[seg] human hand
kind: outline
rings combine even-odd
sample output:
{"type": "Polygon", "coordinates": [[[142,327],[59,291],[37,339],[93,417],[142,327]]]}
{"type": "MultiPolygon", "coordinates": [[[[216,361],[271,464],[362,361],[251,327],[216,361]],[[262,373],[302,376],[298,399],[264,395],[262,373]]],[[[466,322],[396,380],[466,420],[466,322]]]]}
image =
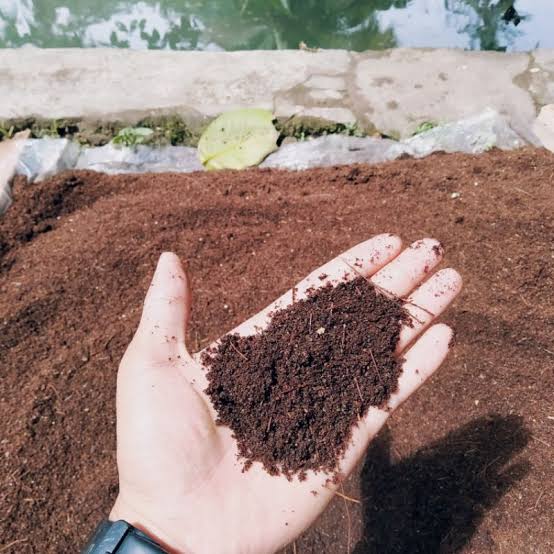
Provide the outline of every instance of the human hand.
{"type": "MultiPolygon", "coordinates": [[[[206,373],[200,362],[201,353],[190,355],[185,345],[185,330],[189,319],[191,296],[186,276],[175,254],[164,253],[160,258],[151,286],[147,294],[139,327],[120,364],[117,388],[117,457],[120,483],[119,494],[110,516],[111,520],[123,519],[155,538],[170,552],[249,553],[274,552],[290,542],[306,529],[323,510],[339,486],[330,482],[328,474],[309,472],[305,481],[269,475],[258,462],[244,473],[242,461],[237,460],[237,446],[229,428],[215,425],[216,415],[209,399],[203,392],[207,385],[206,373]]],[[[370,442],[393,411],[403,402],[440,366],[448,351],[453,332],[444,324],[431,324],[456,296],[462,286],[459,274],[450,268],[439,271],[424,281],[441,260],[442,249],[437,241],[425,238],[402,251],[400,238],[390,235],[379,235],[354,247],[313,272],[295,288],[295,299],[304,297],[308,289],[361,274],[382,289],[407,300],[405,307],[414,317],[413,326],[404,325],[396,352],[405,359],[397,390],[388,401],[388,409],[372,408],[353,430],[351,442],[339,465],[340,475],[348,475],[359,461],[370,442]]],[[[270,311],[288,306],[293,300],[291,290],[270,306],[233,331],[247,336],[268,325],[270,311]]]]}

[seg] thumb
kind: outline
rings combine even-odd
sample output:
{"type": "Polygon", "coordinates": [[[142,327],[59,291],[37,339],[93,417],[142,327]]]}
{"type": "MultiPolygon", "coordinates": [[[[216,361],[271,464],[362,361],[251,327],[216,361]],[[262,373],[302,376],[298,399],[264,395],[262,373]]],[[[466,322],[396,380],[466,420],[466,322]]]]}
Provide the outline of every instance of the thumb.
{"type": "Polygon", "coordinates": [[[188,279],[177,255],[170,252],[164,252],[160,257],[149,289],[146,296],[140,322],[133,341],[143,355],[153,361],[157,358],[162,357],[167,361],[166,353],[170,350],[179,350],[184,351],[185,331],[190,315],[191,296],[188,279]]]}

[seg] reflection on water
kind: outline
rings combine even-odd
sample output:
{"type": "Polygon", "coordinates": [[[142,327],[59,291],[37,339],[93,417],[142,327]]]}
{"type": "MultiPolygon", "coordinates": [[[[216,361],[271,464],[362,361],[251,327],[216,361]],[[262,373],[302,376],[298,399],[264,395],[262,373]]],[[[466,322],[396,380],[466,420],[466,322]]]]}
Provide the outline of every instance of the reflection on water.
{"type": "Polygon", "coordinates": [[[355,50],[380,49],[395,46],[448,47],[489,50],[527,50],[537,47],[554,47],[554,38],[549,30],[554,14],[554,0],[178,0],[94,0],[0,0],[0,47],[16,47],[30,44],[40,47],[98,46],[208,50],[268,49],[297,48],[302,41],[310,47],[345,48],[355,50]],[[517,19],[502,18],[513,5],[521,20],[516,27],[517,19]]]}

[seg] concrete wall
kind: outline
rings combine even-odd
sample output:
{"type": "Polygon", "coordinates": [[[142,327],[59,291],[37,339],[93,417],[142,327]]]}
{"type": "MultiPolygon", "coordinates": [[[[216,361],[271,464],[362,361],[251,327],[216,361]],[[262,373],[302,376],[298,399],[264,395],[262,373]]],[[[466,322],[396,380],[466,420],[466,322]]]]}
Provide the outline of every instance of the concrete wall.
{"type": "Polygon", "coordinates": [[[303,51],[195,52],[139,51],[107,49],[46,49],[0,50],[0,120],[34,115],[46,118],[70,117],[131,120],[155,113],[176,113],[192,121],[213,116],[235,107],[255,106],[271,109],[279,116],[307,115],[345,123],[356,122],[366,128],[401,137],[409,136],[422,121],[448,122],[466,117],[491,107],[508,117],[513,125],[524,137],[540,106],[554,101],[554,51],[542,50],[531,53],[510,54],[437,49],[396,49],[388,51],[356,53],[334,50],[311,52],[303,51]]]}

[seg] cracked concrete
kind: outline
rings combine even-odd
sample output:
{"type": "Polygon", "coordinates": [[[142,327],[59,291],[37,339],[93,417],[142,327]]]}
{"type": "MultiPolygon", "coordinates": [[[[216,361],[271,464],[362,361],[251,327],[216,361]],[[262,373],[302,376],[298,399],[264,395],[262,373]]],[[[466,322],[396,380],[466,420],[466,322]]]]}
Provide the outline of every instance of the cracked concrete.
{"type": "Polygon", "coordinates": [[[367,106],[366,112],[360,115],[388,135],[404,137],[412,133],[418,125],[425,121],[444,123],[470,116],[492,106],[500,113],[521,124],[532,121],[535,116],[535,109],[530,93],[513,82],[515,78],[526,71],[529,59],[527,54],[501,54],[489,52],[471,53],[454,50],[414,50],[398,49],[389,51],[384,55],[376,56],[372,53],[360,54],[356,70],[357,99],[360,106],[367,106]]]}
{"type": "Polygon", "coordinates": [[[376,129],[391,136],[406,137],[423,121],[446,123],[470,116],[490,107],[509,118],[511,125],[528,140],[532,140],[531,125],[539,109],[554,100],[554,50],[540,50],[530,53],[511,54],[438,49],[398,49],[380,52],[354,53],[336,50],[312,52],[301,51],[199,52],[136,51],[109,49],[29,49],[13,50],[0,50],[0,121],[29,116],[46,118],[121,119],[130,123],[148,115],[173,112],[186,119],[211,118],[224,111],[239,107],[260,107],[274,110],[277,116],[314,116],[342,123],[356,123],[370,132],[376,129]]]}

